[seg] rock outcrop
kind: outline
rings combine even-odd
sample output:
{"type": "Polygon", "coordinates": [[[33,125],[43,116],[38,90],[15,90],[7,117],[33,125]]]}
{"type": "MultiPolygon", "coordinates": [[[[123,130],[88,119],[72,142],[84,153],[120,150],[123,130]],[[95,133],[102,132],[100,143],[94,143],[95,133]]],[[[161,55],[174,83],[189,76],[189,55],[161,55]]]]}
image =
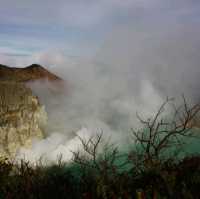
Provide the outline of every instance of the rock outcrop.
{"type": "Polygon", "coordinates": [[[44,128],[47,118],[46,112],[44,108],[39,101],[38,97],[32,93],[36,93],[32,87],[35,85],[34,82],[39,80],[39,87],[43,85],[46,86],[44,89],[51,89],[50,92],[54,92],[58,90],[62,87],[63,80],[57,76],[47,70],[41,66],[36,64],[23,68],[17,68],[5,66],[0,64],[0,156],[10,158],[14,158],[18,150],[22,147],[26,148],[31,146],[32,142],[34,138],[43,138],[44,134],[44,128]],[[52,90],[53,86],[55,86],[55,90],[52,90]],[[49,83],[52,85],[48,88],[49,83]],[[48,84],[44,84],[47,80],[48,84]]]}
{"type": "Polygon", "coordinates": [[[39,102],[37,97],[33,95],[31,90],[24,85],[23,83],[3,81],[0,81],[0,156],[7,157],[14,157],[17,151],[21,147],[27,147],[31,146],[32,140],[34,138],[43,138],[43,128],[46,122],[47,116],[43,106],[41,106],[39,102]]]}

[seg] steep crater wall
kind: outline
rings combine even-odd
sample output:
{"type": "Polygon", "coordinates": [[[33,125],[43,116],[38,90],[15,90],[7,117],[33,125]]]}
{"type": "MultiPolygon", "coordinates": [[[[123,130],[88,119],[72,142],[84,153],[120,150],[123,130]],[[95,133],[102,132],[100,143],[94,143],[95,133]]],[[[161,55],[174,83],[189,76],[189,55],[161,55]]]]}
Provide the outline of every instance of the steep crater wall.
{"type": "Polygon", "coordinates": [[[7,157],[14,157],[17,151],[21,147],[30,147],[32,143],[33,138],[37,138],[41,139],[44,135],[44,127],[46,123],[47,117],[46,112],[44,108],[39,102],[38,97],[34,96],[31,90],[24,85],[26,84],[21,83],[6,81],[0,81],[0,156],[7,157]]]}

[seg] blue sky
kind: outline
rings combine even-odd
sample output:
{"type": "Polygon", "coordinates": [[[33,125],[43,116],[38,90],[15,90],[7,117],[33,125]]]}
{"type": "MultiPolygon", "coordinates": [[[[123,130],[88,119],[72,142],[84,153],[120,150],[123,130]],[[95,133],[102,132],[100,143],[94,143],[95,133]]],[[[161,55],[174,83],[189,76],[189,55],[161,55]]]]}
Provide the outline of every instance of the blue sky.
{"type": "Polygon", "coordinates": [[[20,56],[20,61],[39,53],[51,51],[60,51],[69,56],[87,56],[95,53],[101,45],[105,42],[106,38],[112,31],[118,27],[129,26],[136,29],[141,28],[147,31],[149,27],[161,27],[164,25],[169,26],[173,24],[191,27],[197,27],[200,23],[200,0],[56,0],[6,0],[0,0],[0,58],[3,62],[16,64],[19,62],[10,60],[17,60],[20,56]]]}

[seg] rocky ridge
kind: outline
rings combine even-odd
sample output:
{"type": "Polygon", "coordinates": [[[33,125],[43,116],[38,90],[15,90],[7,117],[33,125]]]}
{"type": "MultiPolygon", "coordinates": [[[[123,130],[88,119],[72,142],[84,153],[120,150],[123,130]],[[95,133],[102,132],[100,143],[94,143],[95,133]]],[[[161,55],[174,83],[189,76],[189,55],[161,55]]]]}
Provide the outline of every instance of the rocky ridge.
{"type": "Polygon", "coordinates": [[[4,80],[10,81],[21,82],[25,82],[37,80],[43,80],[45,79],[49,81],[61,81],[61,78],[50,72],[43,67],[37,64],[33,64],[24,68],[14,68],[3,65],[0,64],[0,81],[6,81],[4,80]]]}
{"type": "Polygon", "coordinates": [[[51,73],[42,67],[38,65],[32,65],[28,67],[24,68],[11,68],[7,66],[0,65],[0,157],[13,158],[16,154],[20,147],[30,147],[34,138],[41,139],[44,135],[44,129],[47,119],[47,114],[44,107],[40,103],[38,97],[34,95],[31,89],[26,86],[26,82],[44,79],[46,79],[49,81],[61,81],[61,79],[55,75],[51,73]]]}

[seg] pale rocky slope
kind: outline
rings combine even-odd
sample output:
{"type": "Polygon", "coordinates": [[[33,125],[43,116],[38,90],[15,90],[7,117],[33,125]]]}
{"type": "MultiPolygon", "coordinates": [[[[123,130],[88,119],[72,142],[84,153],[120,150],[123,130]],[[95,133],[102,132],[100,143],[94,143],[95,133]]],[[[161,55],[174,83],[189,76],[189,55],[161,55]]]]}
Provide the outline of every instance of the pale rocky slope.
{"type": "Polygon", "coordinates": [[[21,147],[27,147],[31,146],[32,140],[34,138],[39,138],[39,139],[43,137],[43,128],[46,122],[47,116],[43,106],[41,106],[39,102],[37,97],[33,95],[31,90],[21,83],[0,81],[0,156],[7,157],[14,157],[17,151],[21,147]]]}
{"type": "Polygon", "coordinates": [[[34,95],[31,89],[27,87],[27,83],[39,80],[47,80],[54,84],[61,85],[62,79],[47,70],[41,66],[36,64],[23,68],[15,68],[6,66],[0,64],[0,157],[13,158],[17,152],[21,147],[30,147],[34,138],[43,138],[44,134],[44,127],[46,123],[47,118],[47,114],[44,108],[40,103],[38,97],[34,95]]]}

